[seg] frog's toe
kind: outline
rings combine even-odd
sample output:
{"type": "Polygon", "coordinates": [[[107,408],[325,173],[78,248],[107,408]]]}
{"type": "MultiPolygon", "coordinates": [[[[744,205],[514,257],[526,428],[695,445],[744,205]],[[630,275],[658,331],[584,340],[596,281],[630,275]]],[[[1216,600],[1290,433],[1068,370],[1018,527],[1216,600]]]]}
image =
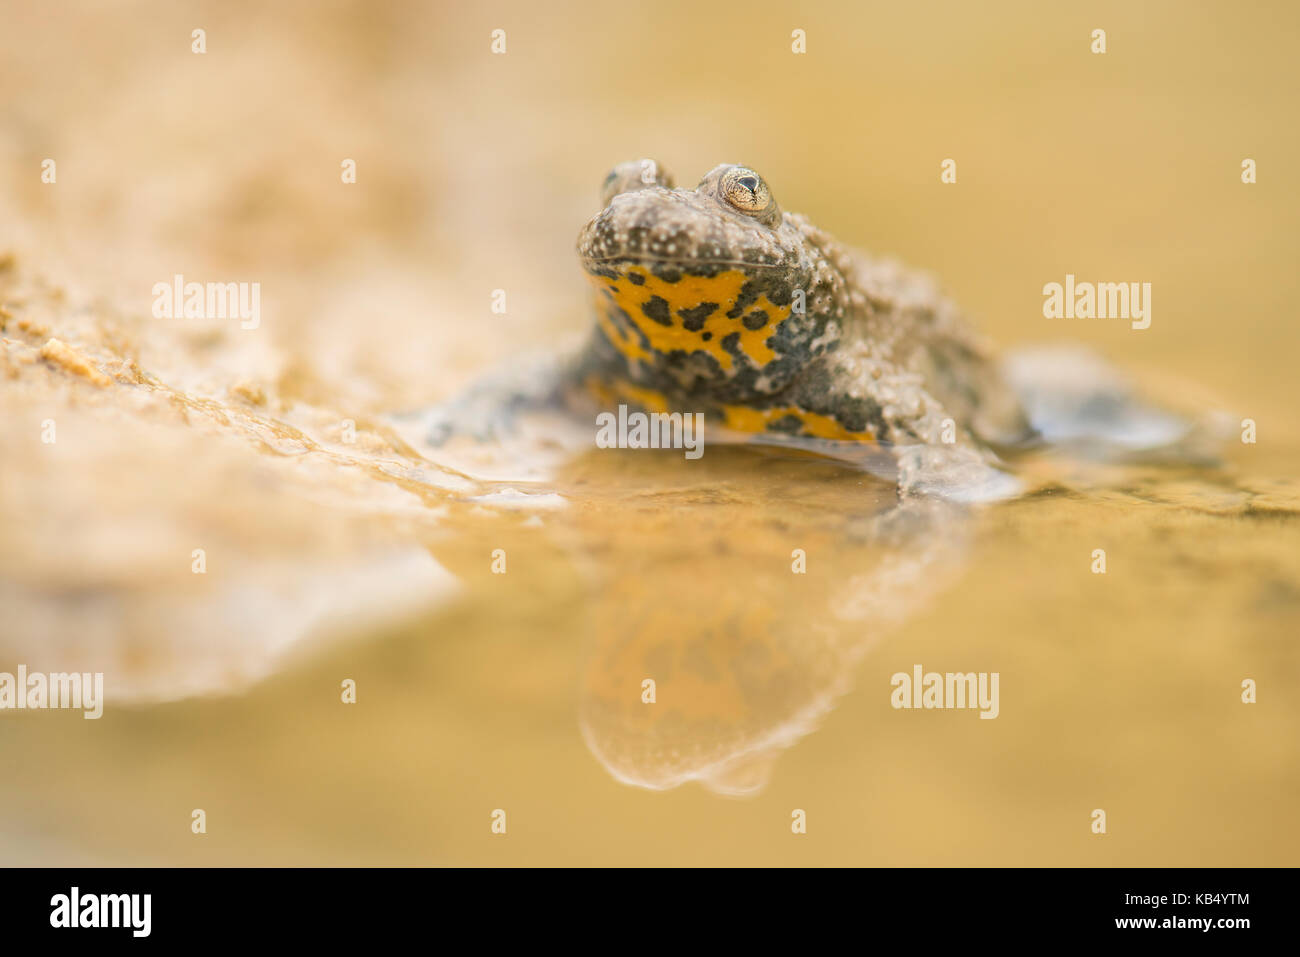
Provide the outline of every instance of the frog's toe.
{"type": "Polygon", "coordinates": [[[993,502],[1013,498],[1023,490],[1023,484],[1014,476],[995,467],[985,455],[973,448],[957,445],[914,445],[895,448],[899,488],[902,495],[921,494],[939,497],[949,501],[967,503],[993,502]]]}
{"type": "Polygon", "coordinates": [[[438,447],[458,437],[465,437],[481,442],[487,442],[509,434],[514,430],[517,408],[505,397],[482,396],[478,397],[463,397],[432,408],[426,412],[424,425],[426,440],[431,446],[438,447]]]}

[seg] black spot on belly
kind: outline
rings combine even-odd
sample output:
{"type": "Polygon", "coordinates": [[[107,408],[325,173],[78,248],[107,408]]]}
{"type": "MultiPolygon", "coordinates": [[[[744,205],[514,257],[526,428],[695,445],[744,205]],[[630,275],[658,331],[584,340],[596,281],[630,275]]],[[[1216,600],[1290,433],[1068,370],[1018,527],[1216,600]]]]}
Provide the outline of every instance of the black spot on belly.
{"type": "Polygon", "coordinates": [[[678,310],[678,315],[682,318],[684,328],[689,331],[695,332],[700,330],[709,316],[719,308],[719,303],[707,302],[691,308],[678,310]]]}
{"type": "Polygon", "coordinates": [[[647,317],[664,326],[671,326],[672,322],[667,301],[660,296],[653,296],[641,306],[642,311],[647,317]]]}
{"type": "Polygon", "coordinates": [[[792,414],[788,414],[778,419],[770,421],[767,425],[768,431],[776,432],[789,435],[798,435],[802,429],[803,423],[800,418],[792,414]]]}
{"type": "Polygon", "coordinates": [[[637,273],[629,272],[625,277],[634,284],[640,286],[645,284],[645,277],[637,273]]]}
{"type": "Polygon", "coordinates": [[[760,309],[756,309],[744,317],[742,321],[745,328],[751,331],[756,331],[767,325],[769,318],[766,312],[760,309]]]}
{"type": "Polygon", "coordinates": [[[861,432],[869,430],[877,437],[887,434],[887,427],[881,408],[872,400],[860,397],[843,395],[832,398],[827,413],[850,432],[861,432]]]}
{"type": "Polygon", "coordinates": [[[792,302],[792,290],[790,276],[786,270],[774,269],[746,280],[733,307],[727,314],[729,318],[740,318],[761,296],[766,296],[769,302],[781,308],[792,302]]]}
{"type": "Polygon", "coordinates": [[[710,341],[713,337],[712,333],[707,331],[702,333],[701,339],[706,342],[710,341]]]}

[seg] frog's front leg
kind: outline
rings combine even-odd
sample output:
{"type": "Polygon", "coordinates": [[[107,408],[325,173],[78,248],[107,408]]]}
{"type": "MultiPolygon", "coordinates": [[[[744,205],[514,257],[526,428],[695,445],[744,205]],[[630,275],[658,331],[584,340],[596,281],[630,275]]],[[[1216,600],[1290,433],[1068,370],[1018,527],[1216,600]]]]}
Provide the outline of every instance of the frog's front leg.
{"type": "Polygon", "coordinates": [[[818,360],[799,379],[789,393],[792,404],[837,423],[848,434],[837,437],[876,444],[893,458],[900,495],[930,494],[963,501],[1000,499],[1014,494],[1019,486],[1015,478],[995,468],[996,457],[974,438],[967,423],[951,412],[925,388],[921,375],[901,369],[885,358],[865,351],[848,351],[818,360]]]}
{"type": "Polygon", "coordinates": [[[543,408],[555,403],[569,374],[567,363],[550,355],[520,356],[478,378],[458,394],[430,408],[423,413],[425,434],[430,445],[439,446],[458,436],[467,436],[482,442],[514,432],[517,417],[525,410],[543,408]]]}

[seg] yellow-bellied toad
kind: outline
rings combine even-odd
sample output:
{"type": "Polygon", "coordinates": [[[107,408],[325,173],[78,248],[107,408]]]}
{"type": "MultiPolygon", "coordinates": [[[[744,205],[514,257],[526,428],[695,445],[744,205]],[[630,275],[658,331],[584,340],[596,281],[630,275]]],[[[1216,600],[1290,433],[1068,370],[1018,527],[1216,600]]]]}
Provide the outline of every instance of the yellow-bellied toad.
{"type": "Polygon", "coordinates": [[[649,159],[617,166],[605,180],[605,208],[584,227],[577,241],[581,262],[597,292],[597,327],[576,371],[578,383],[605,404],[623,402],[652,411],[704,412],[708,420],[741,432],[872,443],[893,449],[1014,444],[1033,434],[1011,390],[1003,381],[987,348],[925,275],[845,249],[801,215],[782,211],[761,175],[743,166],[719,165],[693,189],[674,189],[670,176],[649,159]]]}

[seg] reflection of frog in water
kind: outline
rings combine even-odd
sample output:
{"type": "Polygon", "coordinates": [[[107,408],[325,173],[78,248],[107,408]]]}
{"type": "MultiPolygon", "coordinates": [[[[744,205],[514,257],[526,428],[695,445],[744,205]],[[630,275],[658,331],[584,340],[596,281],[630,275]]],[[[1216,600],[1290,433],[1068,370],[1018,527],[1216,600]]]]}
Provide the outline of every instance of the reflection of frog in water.
{"type": "Polygon", "coordinates": [[[765,181],[750,168],[719,165],[693,190],[676,189],[657,165],[647,160],[620,165],[606,178],[605,208],[584,228],[577,243],[583,265],[598,293],[597,331],[579,365],[578,380],[606,404],[622,402],[651,411],[702,411],[712,421],[733,431],[879,445],[899,455],[903,488],[914,485],[933,461],[918,449],[945,446],[949,460],[962,449],[968,462],[990,445],[1022,443],[1033,431],[985,346],[924,276],[844,249],[801,215],[782,212],[765,181]]]}
{"type": "Polygon", "coordinates": [[[561,482],[582,492],[584,508],[550,523],[580,556],[590,585],[576,629],[586,634],[579,715],[584,740],[606,769],[620,781],[659,791],[696,780],[714,792],[730,795],[752,794],[764,786],[782,751],[812,731],[855,681],[857,666],[879,639],[945,590],[959,566],[967,533],[966,508],[920,495],[899,503],[888,484],[864,480],[859,472],[834,459],[731,445],[687,466],[673,453],[591,452],[566,465],[561,482]]]}

